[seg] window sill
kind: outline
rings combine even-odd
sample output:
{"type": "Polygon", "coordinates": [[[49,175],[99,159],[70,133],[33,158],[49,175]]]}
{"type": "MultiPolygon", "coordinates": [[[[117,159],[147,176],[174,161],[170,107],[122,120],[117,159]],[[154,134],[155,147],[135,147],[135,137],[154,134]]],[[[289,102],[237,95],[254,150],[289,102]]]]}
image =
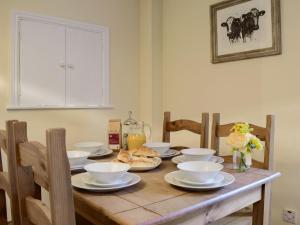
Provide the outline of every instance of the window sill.
{"type": "Polygon", "coordinates": [[[80,106],[72,105],[61,106],[49,105],[31,106],[24,106],[13,105],[5,107],[8,110],[42,110],[57,109],[61,110],[66,109],[113,109],[113,106],[111,105],[90,105],[86,106],[84,105],[80,106]]]}

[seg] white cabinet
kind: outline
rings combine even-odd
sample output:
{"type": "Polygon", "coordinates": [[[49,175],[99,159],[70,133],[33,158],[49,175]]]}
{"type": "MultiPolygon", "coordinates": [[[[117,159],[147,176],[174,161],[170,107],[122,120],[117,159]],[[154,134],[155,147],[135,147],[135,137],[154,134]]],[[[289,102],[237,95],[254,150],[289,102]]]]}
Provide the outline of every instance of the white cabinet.
{"type": "Polygon", "coordinates": [[[80,23],[49,17],[45,17],[20,13],[15,13],[15,22],[14,71],[13,75],[12,108],[77,108],[104,107],[109,106],[109,72],[108,29],[94,25],[80,23]]]}
{"type": "Polygon", "coordinates": [[[90,32],[85,30],[73,28],[67,28],[66,33],[66,62],[67,69],[66,98],[67,104],[76,105],[96,105],[101,102],[102,94],[102,89],[100,84],[102,83],[102,61],[103,61],[101,52],[103,52],[102,46],[101,35],[100,33],[90,32]]]}

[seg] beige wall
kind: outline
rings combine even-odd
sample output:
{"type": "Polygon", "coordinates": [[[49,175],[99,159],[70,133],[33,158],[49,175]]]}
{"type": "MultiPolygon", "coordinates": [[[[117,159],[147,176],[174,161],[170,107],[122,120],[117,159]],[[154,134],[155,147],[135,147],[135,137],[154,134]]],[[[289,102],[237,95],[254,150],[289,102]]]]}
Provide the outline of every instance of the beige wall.
{"type": "Polygon", "coordinates": [[[8,119],[16,119],[28,121],[29,127],[29,137],[33,139],[44,141],[44,132],[46,128],[55,127],[65,127],[67,130],[67,142],[70,147],[75,142],[82,140],[93,140],[106,141],[107,137],[107,123],[110,118],[126,118],[129,109],[134,111],[137,117],[139,116],[138,97],[139,42],[139,0],[90,0],[86,1],[78,0],[53,0],[49,1],[33,0],[0,0],[0,118],[0,127],[4,127],[4,121],[8,119]],[[111,54],[111,93],[112,103],[114,107],[112,110],[46,110],[24,111],[7,111],[6,107],[9,103],[11,67],[11,10],[20,10],[84,22],[107,26],[110,28],[111,54]]]}
{"type": "MultiPolygon", "coordinates": [[[[222,112],[222,122],[228,122],[233,120],[254,122],[264,125],[264,115],[271,113],[276,115],[275,156],[275,168],[282,173],[282,177],[273,184],[273,199],[272,210],[273,220],[272,225],[286,224],[281,221],[282,208],[286,207],[300,211],[300,176],[299,169],[300,159],[299,155],[300,149],[298,141],[300,133],[300,91],[299,87],[300,79],[299,55],[300,49],[299,40],[300,34],[295,17],[300,8],[300,1],[282,0],[282,20],[283,52],[281,56],[268,57],[242,61],[232,62],[215,65],[210,63],[210,28],[209,5],[220,1],[217,0],[164,0],[163,19],[163,109],[172,111],[175,117],[186,117],[200,120],[200,113],[204,111],[211,112],[222,112]]],[[[177,141],[187,142],[197,145],[196,138],[178,137],[177,141]]]]}
{"type": "Polygon", "coordinates": [[[162,47],[162,9],[163,1],[159,0],[140,0],[140,84],[139,88],[140,104],[140,118],[153,126],[152,135],[152,140],[157,141],[161,140],[161,129],[160,127],[162,119],[162,47]]]}

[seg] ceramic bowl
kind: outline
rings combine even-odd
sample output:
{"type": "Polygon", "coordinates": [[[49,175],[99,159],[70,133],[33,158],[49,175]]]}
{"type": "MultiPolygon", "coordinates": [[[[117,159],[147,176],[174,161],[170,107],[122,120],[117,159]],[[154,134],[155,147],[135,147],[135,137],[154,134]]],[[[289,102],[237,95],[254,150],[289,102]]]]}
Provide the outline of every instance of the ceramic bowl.
{"type": "Polygon", "coordinates": [[[216,152],[215,150],[203,148],[192,148],[188,149],[185,149],[181,150],[182,155],[183,154],[186,161],[207,161],[211,159],[211,158],[216,152]]]}
{"type": "Polygon", "coordinates": [[[102,162],[100,163],[94,163],[84,166],[84,168],[92,177],[96,182],[108,184],[117,182],[117,181],[122,179],[126,174],[130,167],[130,165],[124,163],[112,162],[102,162]]]}
{"type": "Polygon", "coordinates": [[[69,162],[71,167],[74,166],[83,164],[84,162],[88,157],[91,153],[90,152],[82,151],[72,150],[74,151],[67,151],[67,156],[69,160],[69,162]]]}
{"type": "Polygon", "coordinates": [[[171,146],[171,144],[166,142],[148,142],[144,144],[145,147],[150,148],[156,151],[161,155],[165,154],[170,148],[171,146]]]}
{"type": "Polygon", "coordinates": [[[202,183],[209,182],[215,179],[215,178],[223,168],[223,165],[222,165],[218,163],[202,161],[192,161],[188,162],[178,163],[177,168],[181,170],[183,176],[186,177],[189,181],[202,183]]]}
{"type": "Polygon", "coordinates": [[[85,151],[92,153],[92,154],[103,151],[104,153],[103,145],[104,147],[104,144],[100,142],[79,142],[81,143],[77,143],[73,146],[78,150],[85,151]]]}

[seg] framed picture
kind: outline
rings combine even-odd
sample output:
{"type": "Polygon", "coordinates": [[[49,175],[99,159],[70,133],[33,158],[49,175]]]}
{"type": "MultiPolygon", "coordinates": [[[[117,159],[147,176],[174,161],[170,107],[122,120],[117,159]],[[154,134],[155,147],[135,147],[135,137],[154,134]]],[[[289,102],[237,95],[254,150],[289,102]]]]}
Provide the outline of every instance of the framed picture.
{"type": "Polygon", "coordinates": [[[228,0],[215,4],[210,7],[211,19],[211,34],[212,56],[212,63],[217,63],[238,60],[267,56],[281,54],[281,37],[280,4],[280,0],[228,0]]]}

